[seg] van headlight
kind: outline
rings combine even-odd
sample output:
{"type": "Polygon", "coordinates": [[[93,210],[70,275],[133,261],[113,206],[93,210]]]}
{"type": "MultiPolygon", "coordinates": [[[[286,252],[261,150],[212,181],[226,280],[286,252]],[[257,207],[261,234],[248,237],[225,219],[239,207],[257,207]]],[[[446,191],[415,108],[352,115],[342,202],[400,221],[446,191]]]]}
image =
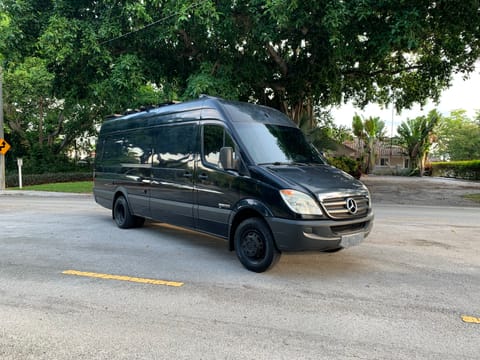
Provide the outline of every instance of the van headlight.
{"type": "Polygon", "coordinates": [[[290,189],[284,189],[279,191],[282,198],[290,209],[296,213],[306,215],[323,215],[321,209],[312,197],[302,192],[290,189]]]}

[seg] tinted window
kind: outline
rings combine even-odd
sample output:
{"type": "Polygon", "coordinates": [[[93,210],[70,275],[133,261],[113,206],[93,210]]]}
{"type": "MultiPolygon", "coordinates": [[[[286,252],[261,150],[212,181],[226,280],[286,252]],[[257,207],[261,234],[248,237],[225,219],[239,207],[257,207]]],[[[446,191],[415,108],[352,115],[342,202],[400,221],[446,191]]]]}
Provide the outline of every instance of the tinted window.
{"type": "Polygon", "coordinates": [[[103,166],[108,168],[112,171],[119,168],[126,168],[132,165],[147,165],[150,163],[151,151],[151,138],[148,133],[137,131],[130,132],[113,135],[108,137],[105,141],[103,149],[103,154],[101,162],[103,166]]]}
{"type": "Polygon", "coordinates": [[[210,165],[221,168],[219,155],[221,147],[232,147],[235,151],[235,146],[233,141],[230,136],[225,130],[223,126],[217,125],[204,125],[203,130],[203,158],[204,162],[210,165]]]}
{"type": "Polygon", "coordinates": [[[153,165],[157,167],[181,167],[186,166],[187,162],[190,161],[195,151],[197,142],[196,138],[197,124],[183,124],[181,125],[165,126],[159,127],[154,129],[154,152],[152,157],[153,165]]]}
{"type": "Polygon", "coordinates": [[[313,146],[309,144],[301,130],[295,127],[256,123],[243,123],[237,125],[237,129],[244,144],[249,154],[257,164],[286,163],[291,163],[295,162],[302,163],[318,163],[325,164],[318,152],[313,146]]]}

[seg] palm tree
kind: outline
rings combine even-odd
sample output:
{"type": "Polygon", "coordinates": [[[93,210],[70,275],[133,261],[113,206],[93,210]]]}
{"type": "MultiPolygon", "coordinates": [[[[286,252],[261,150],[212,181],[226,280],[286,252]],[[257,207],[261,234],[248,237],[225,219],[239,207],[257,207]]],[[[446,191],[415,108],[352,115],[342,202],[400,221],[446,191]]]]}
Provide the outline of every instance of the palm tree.
{"type": "Polygon", "coordinates": [[[413,171],[418,168],[420,177],[422,176],[425,168],[425,163],[432,144],[435,139],[434,131],[440,120],[441,116],[436,110],[432,110],[427,116],[422,116],[412,119],[408,119],[400,124],[397,129],[397,133],[399,134],[399,145],[405,148],[410,159],[410,167],[413,171]]]}
{"type": "Polygon", "coordinates": [[[352,126],[353,132],[355,136],[364,141],[364,145],[365,151],[367,155],[367,160],[366,165],[364,169],[366,174],[372,171],[375,165],[376,158],[375,149],[375,144],[379,141],[383,139],[385,135],[385,122],[378,117],[371,117],[364,119],[357,114],[355,114],[352,121],[352,126]]]}

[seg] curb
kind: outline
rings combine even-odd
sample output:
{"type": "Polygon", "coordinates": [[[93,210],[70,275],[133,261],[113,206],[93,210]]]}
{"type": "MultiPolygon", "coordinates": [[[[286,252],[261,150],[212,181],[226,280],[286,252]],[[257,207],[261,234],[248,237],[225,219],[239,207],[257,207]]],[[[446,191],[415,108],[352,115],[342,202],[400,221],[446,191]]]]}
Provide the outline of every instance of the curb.
{"type": "Polygon", "coordinates": [[[19,196],[42,197],[93,197],[93,193],[78,193],[56,192],[42,191],[20,190],[0,190],[0,196],[19,196]]]}

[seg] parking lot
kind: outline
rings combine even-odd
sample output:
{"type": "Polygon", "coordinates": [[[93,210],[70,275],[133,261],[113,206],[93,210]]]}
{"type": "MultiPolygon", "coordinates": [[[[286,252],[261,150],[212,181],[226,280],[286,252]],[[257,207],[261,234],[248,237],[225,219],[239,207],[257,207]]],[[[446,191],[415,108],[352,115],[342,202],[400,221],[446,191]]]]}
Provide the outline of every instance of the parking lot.
{"type": "MultiPolygon", "coordinates": [[[[333,359],[477,359],[480,349],[480,277],[480,208],[475,204],[430,204],[423,202],[397,203],[388,200],[379,183],[371,178],[376,216],[373,233],[360,246],[332,254],[312,253],[284,254],[276,267],[261,275],[244,269],[222,240],[161,224],[149,223],[141,229],[121,230],[114,225],[109,211],[96,205],[90,195],[7,193],[0,195],[0,359],[11,359],[333,359]]],[[[452,189],[458,189],[458,183],[452,183],[452,189]]],[[[477,192],[475,187],[464,191],[477,192]]]]}

